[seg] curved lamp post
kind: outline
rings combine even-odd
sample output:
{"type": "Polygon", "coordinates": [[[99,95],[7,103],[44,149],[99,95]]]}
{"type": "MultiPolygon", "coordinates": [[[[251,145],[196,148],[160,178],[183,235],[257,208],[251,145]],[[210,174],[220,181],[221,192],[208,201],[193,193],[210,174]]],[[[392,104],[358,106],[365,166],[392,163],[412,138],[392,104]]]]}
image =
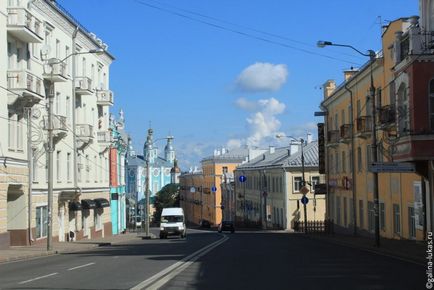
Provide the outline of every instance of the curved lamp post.
{"type": "MultiPolygon", "coordinates": [[[[318,41],[317,44],[318,47],[323,48],[326,46],[335,46],[351,48],[353,50],[364,56],[368,56],[370,59],[370,97],[372,104],[372,146],[371,144],[372,151],[372,163],[377,163],[377,148],[376,125],[376,110],[375,89],[373,80],[373,76],[372,65],[376,58],[376,53],[372,50],[368,50],[368,53],[364,53],[350,45],[344,44],[339,44],[333,43],[329,41],[318,41]]],[[[375,246],[380,247],[379,218],[379,203],[378,180],[378,172],[372,172],[374,179],[373,185],[374,205],[375,227],[375,246]]]]}

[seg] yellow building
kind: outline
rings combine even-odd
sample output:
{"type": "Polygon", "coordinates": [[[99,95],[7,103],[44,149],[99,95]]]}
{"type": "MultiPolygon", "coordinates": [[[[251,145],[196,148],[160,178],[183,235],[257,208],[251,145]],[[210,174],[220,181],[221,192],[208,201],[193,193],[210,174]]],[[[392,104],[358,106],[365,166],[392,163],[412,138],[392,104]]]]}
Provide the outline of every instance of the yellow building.
{"type": "Polygon", "coordinates": [[[222,192],[221,185],[223,181],[223,177],[224,173],[233,173],[236,167],[241,163],[245,162],[263,152],[264,150],[251,149],[245,148],[235,149],[230,151],[224,148],[221,150],[216,150],[212,156],[205,158],[201,161],[202,170],[183,174],[179,177],[181,186],[181,205],[184,209],[188,221],[197,225],[201,219],[209,220],[214,225],[218,225],[222,219],[222,192]]]}
{"type": "Polygon", "coordinates": [[[434,58],[427,55],[416,57],[427,52],[424,45],[416,18],[401,18],[384,27],[382,39],[383,50],[377,54],[375,60],[367,62],[361,69],[344,72],[344,81],[338,88],[331,79],[324,84],[324,100],[321,105],[326,113],[325,124],[326,146],[326,168],[328,188],[328,214],[335,222],[337,230],[356,231],[360,234],[373,234],[375,230],[374,199],[375,175],[371,172],[373,168],[379,169],[378,178],[380,235],[387,238],[423,240],[427,229],[424,209],[430,207],[428,166],[433,159],[432,135],[427,132],[434,130],[429,128],[429,117],[420,119],[421,115],[428,115],[428,97],[429,80],[434,78],[432,63],[428,68],[426,62],[432,62],[434,58]],[[373,122],[376,127],[377,149],[377,163],[408,161],[408,170],[415,169],[415,173],[395,172],[381,172],[392,170],[389,168],[371,167],[373,160],[372,152],[373,122]],[[370,96],[371,72],[375,89],[375,105],[376,119],[373,121],[373,105],[370,96]],[[427,91],[422,93],[416,90],[421,86],[427,91]],[[422,99],[427,100],[425,105],[417,103],[422,99]],[[420,83],[421,77],[426,83],[420,83]],[[418,101],[413,97],[418,94],[418,101]]]}

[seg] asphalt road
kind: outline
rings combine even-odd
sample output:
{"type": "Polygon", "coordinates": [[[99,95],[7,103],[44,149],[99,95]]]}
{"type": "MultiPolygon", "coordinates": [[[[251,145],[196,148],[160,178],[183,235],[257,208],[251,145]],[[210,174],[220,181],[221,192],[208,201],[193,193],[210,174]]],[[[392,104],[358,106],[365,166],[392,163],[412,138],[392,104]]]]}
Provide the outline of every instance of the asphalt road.
{"type": "Polygon", "coordinates": [[[282,289],[425,289],[425,267],[420,265],[356,249],[341,246],[308,238],[298,234],[251,232],[241,232],[230,234],[190,230],[187,239],[147,240],[137,240],[120,245],[116,245],[82,253],[66,254],[0,265],[0,289],[158,289],[174,290],[187,289],[265,289],[269,290],[282,289]]]}

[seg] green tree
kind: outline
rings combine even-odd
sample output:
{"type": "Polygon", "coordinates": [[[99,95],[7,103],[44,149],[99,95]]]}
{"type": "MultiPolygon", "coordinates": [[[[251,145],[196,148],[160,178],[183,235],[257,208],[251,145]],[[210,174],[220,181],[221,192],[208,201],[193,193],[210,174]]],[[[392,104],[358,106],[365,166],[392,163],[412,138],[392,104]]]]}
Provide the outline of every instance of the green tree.
{"type": "Polygon", "coordinates": [[[168,184],[163,187],[159,192],[157,192],[154,204],[155,207],[154,218],[155,221],[159,221],[161,216],[161,213],[163,208],[174,207],[179,207],[180,205],[180,201],[179,194],[180,188],[179,184],[175,184],[171,183],[173,184],[168,184]]]}

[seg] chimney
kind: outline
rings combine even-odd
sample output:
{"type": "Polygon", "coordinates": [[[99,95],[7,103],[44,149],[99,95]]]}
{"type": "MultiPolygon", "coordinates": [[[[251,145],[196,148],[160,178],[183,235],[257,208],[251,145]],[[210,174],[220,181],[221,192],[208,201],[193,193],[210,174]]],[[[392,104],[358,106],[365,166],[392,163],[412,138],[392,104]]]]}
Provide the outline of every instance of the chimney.
{"type": "Polygon", "coordinates": [[[333,80],[329,80],[325,82],[323,86],[324,98],[325,99],[329,97],[334,91],[336,87],[336,82],[333,80]]]}
{"type": "Polygon", "coordinates": [[[275,147],[273,146],[269,146],[269,153],[271,154],[275,153],[275,147]]]}
{"type": "Polygon", "coordinates": [[[221,151],[222,155],[226,153],[226,148],[222,147],[221,151]]]}
{"type": "Polygon", "coordinates": [[[344,73],[344,80],[347,81],[349,79],[358,72],[358,69],[354,69],[352,68],[349,70],[345,70],[344,73]]]}
{"type": "Polygon", "coordinates": [[[299,151],[299,146],[300,146],[298,142],[291,142],[289,148],[289,155],[292,155],[299,151]]]}
{"type": "Polygon", "coordinates": [[[311,133],[309,131],[307,134],[307,144],[311,143],[313,141],[313,137],[311,133]]]}

